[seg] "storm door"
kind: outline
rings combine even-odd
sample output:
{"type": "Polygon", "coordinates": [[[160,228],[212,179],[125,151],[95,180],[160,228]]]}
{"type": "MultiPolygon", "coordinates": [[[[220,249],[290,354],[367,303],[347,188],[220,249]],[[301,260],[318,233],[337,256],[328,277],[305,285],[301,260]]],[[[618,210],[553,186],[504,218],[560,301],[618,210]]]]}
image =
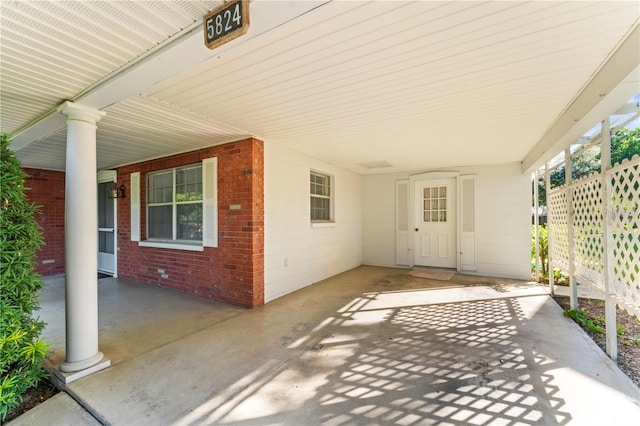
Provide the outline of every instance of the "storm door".
{"type": "Polygon", "coordinates": [[[112,180],[108,182],[102,182],[98,184],[98,272],[111,275],[115,275],[115,250],[116,246],[115,241],[115,199],[109,197],[110,191],[114,183],[112,180]]]}

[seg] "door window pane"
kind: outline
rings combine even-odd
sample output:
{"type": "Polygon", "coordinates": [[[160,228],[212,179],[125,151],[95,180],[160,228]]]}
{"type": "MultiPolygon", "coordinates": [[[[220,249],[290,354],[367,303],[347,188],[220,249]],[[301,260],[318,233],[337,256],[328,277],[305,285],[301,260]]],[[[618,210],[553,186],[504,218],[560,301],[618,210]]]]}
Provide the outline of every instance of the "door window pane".
{"type": "Polygon", "coordinates": [[[424,197],[423,204],[423,216],[424,222],[447,222],[447,186],[436,186],[434,187],[425,187],[423,190],[424,197]]]}
{"type": "Polygon", "coordinates": [[[98,228],[114,228],[114,206],[115,200],[110,198],[109,197],[110,190],[113,185],[113,182],[107,182],[98,184],[98,228]]]}
{"type": "Polygon", "coordinates": [[[99,239],[99,246],[98,251],[103,253],[107,253],[114,254],[114,233],[106,231],[101,231],[98,233],[99,239]]]}

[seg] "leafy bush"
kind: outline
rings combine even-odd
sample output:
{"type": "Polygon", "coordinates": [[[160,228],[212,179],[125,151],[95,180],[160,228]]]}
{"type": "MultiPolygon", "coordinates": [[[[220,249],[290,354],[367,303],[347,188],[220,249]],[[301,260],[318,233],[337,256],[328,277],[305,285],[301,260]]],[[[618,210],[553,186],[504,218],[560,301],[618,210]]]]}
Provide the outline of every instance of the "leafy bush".
{"type": "MultiPolygon", "coordinates": [[[[546,226],[539,226],[538,229],[539,250],[542,278],[543,281],[548,281],[548,231],[546,226]]],[[[531,238],[531,257],[533,260],[532,266],[535,267],[535,262],[539,261],[535,257],[535,225],[532,225],[531,238]]]]}
{"type": "Polygon", "coordinates": [[[27,200],[24,184],[26,176],[19,161],[10,149],[6,133],[1,133],[0,138],[1,145],[0,192],[0,395],[0,418],[4,419],[8,411],[21,403],[24,392],[35,385],[47,374],[40,364],[49,346],[39,336],[45,326],[44,322],[33,316],[33,312],[39,309],[38,295],[43,286],[40,276],[35,273],[35,265],[36,252],[43,243],[40,228],[34,217],[37,211],[36,207],[27,200]]]}
{"type": "MultiPolygon", "coordinates": [[[[549,253],[548,230],[547,226],[539,226],[539,250],[541,270],[541,274],[540,281],[547,283],[549,282],[549,253]]],[[[567,285],[569,277],[559,269],[553,268],[554,283],[557,285],[567,285]]],[[[532,224],[531,240],[532,276],[536,265],[535,252],[535,225],[532,224]]]]}

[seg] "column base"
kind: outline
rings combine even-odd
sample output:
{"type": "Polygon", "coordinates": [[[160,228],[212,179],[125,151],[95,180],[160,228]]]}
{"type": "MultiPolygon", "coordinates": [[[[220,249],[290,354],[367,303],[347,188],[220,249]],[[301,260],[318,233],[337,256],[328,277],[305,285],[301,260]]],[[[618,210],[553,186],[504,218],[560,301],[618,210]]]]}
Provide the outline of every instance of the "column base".
{"type": "Polygon", "coordinates": [[[88,359],[77,362],[65,362],[51,372],[63,383],[67,384],[84,377],[104,369],[111,365],[110,360],[104,359],[103,353],[100,352],[88,359]]]}

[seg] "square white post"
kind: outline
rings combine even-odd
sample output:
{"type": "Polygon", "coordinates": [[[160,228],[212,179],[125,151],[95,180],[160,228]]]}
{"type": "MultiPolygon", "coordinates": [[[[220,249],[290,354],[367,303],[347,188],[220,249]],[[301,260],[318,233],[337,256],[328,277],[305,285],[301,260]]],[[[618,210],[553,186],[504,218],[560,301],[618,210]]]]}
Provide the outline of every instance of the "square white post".
{"type": "Polygon", "coordinates": [[[568,240],[568,258],[569,276],[570,298],[570,309],[578,309],[578,298],[577,285],[575,281],[575,247],[574,210],[573,195],[572,180],[571,157],[570,146],[565,151],[565,173],[567,212],[568,240]]]}
{"type": "Polygon", "coordinates": [[[614,263],[613,248],[615,243],[613,239],[613,223],[611,199],[612,186],[611,179],[607,172],[611,167],[611,140],[610,121],[608,117],[601,124],[601,174],[602,182],[601,186],[602,202],[603,274],[605,293],[605,324],[606,352],[613,361],[617,360],[617,323],[616,312],[615,289],[613,285],[614,273],[614,263]]]}
{"type": "Polygon", "coordinates": [[[535,265],[534,269],[535,277],[535,282],[540,282],[540,267],[541,261],[539,247],[540,247],[539,228],[539,193],[538,189],[539,179],[537,171],[532,174],[533,185],[534,203],[533,202],[534,212],[534,223],[535,265]]]}
{"type": "Polygon", "coordinates": [[[551,190],[550,175],[550,170],[549,163],[545,163],[545,182],[546,194],[547,216],[547,230],[548,252],[548,262],[549,284],[551,294],[555,296],[554,273],[553,260],[552,251],[553,253],[552,246],[553,242],[552,235],[551,216],[550,212],[551,210],[549,204],[549,194],[551,190]]]}

